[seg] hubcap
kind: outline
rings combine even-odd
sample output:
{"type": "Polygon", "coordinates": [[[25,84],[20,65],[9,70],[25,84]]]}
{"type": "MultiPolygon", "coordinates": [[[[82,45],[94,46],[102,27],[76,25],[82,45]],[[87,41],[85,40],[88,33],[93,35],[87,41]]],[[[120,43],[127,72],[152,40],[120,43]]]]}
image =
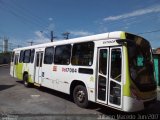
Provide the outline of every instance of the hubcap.
{"type": "Polygon", "coordinates": [[[25,80],[24,83],[26,86],[28,84],[25,80]]]}
{"type": "Polygon", "coordinates": [[[23,78],[24,82],[24,85],[27,86],[28,84],[26,77],[23,78]]]}
{"type": "Polygon", "coordinates": [[[84,91],[78,91],[77,94],[77,98],[79,102],[83,102],[85,98],[85,94],[84,91]]]}

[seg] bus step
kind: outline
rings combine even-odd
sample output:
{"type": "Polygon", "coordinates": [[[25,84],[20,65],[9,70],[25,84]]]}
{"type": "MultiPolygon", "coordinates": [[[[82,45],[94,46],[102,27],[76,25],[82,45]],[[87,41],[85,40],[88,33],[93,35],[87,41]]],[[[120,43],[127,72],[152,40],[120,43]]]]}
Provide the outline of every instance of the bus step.
{"type": "Polygon", "coordinates": [[[36,83],[34,83],[35,86],[40,87],[40,84],[36,83]]]}

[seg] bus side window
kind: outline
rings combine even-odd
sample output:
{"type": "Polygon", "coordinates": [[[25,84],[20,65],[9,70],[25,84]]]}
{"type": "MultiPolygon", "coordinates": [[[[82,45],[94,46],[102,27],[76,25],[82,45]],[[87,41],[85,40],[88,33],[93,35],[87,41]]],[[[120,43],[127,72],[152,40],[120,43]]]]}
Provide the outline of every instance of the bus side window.
{"type": "Polygon", "coordinates": [[[15,58],[14,65],[17,65],[18,63],[18,59],[19,55],[15,55],[15,58]]]}
{"type": "Polygon", "coordinates": [[[40,57],[39,54],[37,54],[36,59],[36,65],[38,68],[39,65],[39,61],[40,63],[39,58],[40,57]]]}
{"type": "Polygon", "coordinates": [[[32,49],[31,51],[31,55],[30,62],[33,63],[34,59],[35,49],[32,49]]]}
{"type": "Polygon", "coordinates": [[[72,55],[72,59],[71,61],[72,65],[78,65],[87,66],[91,66],[93,62],[94,45],[94,43],[92,42],[86,42],[82,43],[77,43],[73,45],[72,55]]]}
{"type": "Polygon", "coordinates": [[[47,47],[45,50],[44,60],[44,64],[52,64],[53,62],[54,48],[55,47],[47,47]]]}
{"type": "Polygon", "coordinates": [[[42,63],[43,57],[43,53],[41,53],[40,63],[40,67],[42,67],[42,63]]]}
{"type": "Polygon", "coordinates": [[[23,62],[25,63],[29,63],[30,61],[31,50],[25,50],[24,53],[24,57],[23,62]]]}
{"type": "Polygon", "coordinates": [[[68,65],[70,64],[71,52],[71,45],[60,45],[62,46],[58,46],[55,48],[54,61],[55,64],[68,65]]]}
{"type": "Polygon", "coordinates": [[[15,61],[14,60],[14,52],[12,52],[11,57],[11,62],[15,61]]]}
{"type": "Polygon", "coordinates": [[[21,49],[20,54],[19,63],[22,63],[24,58],[24,51],[22,50],[21,49]]]}

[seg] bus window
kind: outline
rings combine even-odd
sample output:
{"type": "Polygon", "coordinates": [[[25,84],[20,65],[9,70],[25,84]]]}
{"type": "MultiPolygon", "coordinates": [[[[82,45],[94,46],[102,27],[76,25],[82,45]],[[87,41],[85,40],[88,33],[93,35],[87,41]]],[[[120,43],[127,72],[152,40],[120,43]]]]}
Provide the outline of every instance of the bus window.
{"type": "Polygon", "coordinates": [[[14,65],[17,65],[18,63],[18,61],[19,55],[15,55],[15,58],[14,65]]]}
{"type": "Polygon", "coordinates": [[[30,61],[30,56],[31,50],[25,50],[24,53],[24,58],[23,62],[25,63],[29,63],[30,61]]]}
{"type": "Polygon", "coordinates": [[[121,86],[115,82],[113,81],[111,81],[110,84],[110,95],[109,99],[110,103],[118,105],[120,105],[121,101],[121,86]]]}
{"type": "Polygon", "coordinates": [[[106,75],[107,73],[107,49],[101,49],[100,51],[99,64],[99,73],[106,75]]]}
{"type": "Polygon", "coordinates": [[[121,61],[122,61],[121,54],[121,49],[119,48],[115,48],[117,49],[112,49],[111,52],[111,78],[120,82],[121,80],[121,66],[122,68],[121,61]]]}
{"type": "Polygon", "coordinates": [[[39,67],[39,56],[40,58],[39,54],[37,54],[36,59],[36,67],[39,67]]]}
{"type": "Polygon", "coordinates": [[[14,60],[14,52],[12,52],[11,58],[11,62],[15,61],[14,60]]]}
{"type": "Polygon", "coordinates": [[[52,64],[53,62],[54,48],[55,47],[47,47],[45,50],[44,60],[44,64],[52,64]]]}
{"type": "Polygon", "coordinates": [[[93,62],[94,45],[94,43],[92,42],[86,42],[84,43],[78,43],[73,45],[72,56],[72,61],[71,59],[72,65],[78,65],[87,66],[91,66],[93,62]]]}
{"type": "Polygon", "coordinates": [[[31,55],[30,62],[33,63],[34,59],[35,50],[33,48],[31,51],[31,55]]]}
{"type": "Polygon", "coordinates": [[[22,63],[24,58],[24,51],[22,49],[20,53],[19,63],[22,63]]]}
{"type": "Polygon", "coordinates": [[[40,67],[42,67],[42,63],[43,57],[43,53],[41,53],[40,63],[40,67]]]}
{"type": "Polygon", "coordinates": [[[68,65],[70,64],[71,50],[71,45],[60,45],[62,46],[57,46],[55,49],[54,62],[55,64],[68,65]]]}

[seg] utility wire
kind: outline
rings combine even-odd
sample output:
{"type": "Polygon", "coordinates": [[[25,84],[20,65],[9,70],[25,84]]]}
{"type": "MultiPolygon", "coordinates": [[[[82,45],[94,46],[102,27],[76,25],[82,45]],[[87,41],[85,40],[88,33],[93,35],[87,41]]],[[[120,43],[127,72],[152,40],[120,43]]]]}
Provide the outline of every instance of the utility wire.
{"type": "MultiPolygon", "coordinates": [[[[21,6],[14,1],[12,0],[12,3],[11,1],[8,3],[5,2],[7,1],[3,2],[5,1],[0,1],[0,5],[1,4],[3,5],[3,9],[4,7],[8,12],[16,17],[22,22],[25,24],[28,23],[26,24],[31,24],[28,26],[33,27],[33,24],[36,28],[36,26],[41,27],[42,32],[43,31],[47,31],[46,30],[49,32],[51,31],[48,31],[47,26],[43,23],[46,23],[46,21],[42,18],[35,14],[32,14],[34,13],[30,10],[32,9],[28,9],[25,7],[21,6]]],[[[48,38],[50,38],[48,34],[48,33],[45,32],[45,35],[47,35],[48,38]]]]}
{"type": "Polygon", "coordinates": [[[21,20],[21,22],[22,22],[26,24],[26,22],[29,23],[30,25],[32,25],[32,28],[34,25],[35,27],[40,27],[44,29],[45,27],[40,24],[38,24],[38,22],[36,20],[34,21],[32,19],[30,19],[30,17],[28,17],[22,14],[17,14],[20,13],[20,12],[17,13],[16,10],[13,9],[14,9],[8,6],[8,5],[5,5],[5,3],[3,1],[0,1],[0,4],[2,7],[0,7],[1,8],[3,7],[4,9],[2,9],[3,10],[5,9],[6,10],[11,14],[18,18],[19,20],[21,20]],[[26,22],[25,21],[26,21],[26,22]]]}
{"type": "MultiPolygon", "coordinates": [[[[17,13],[16,11],[18,10],[16,10],[10,6],[6,6],[6,3],[5,5],[3,1],[0,1],[0,4],[2,7],[0,7],[2,10],[6,9],[5,10],[20,20],[22,23],[27,24],[31,27],[29,28],[32,28],[34,24],[35,28],[36,26],[41,27],[41,30],[43,30],[47,28],[43,26],[45,25],[43,25],[39,22],[37,22],[37,19],[32,16],[29,16],[29,14],[25,15],[27,14],[24,14],[24,12],[20,12],[22,13],[18,12],[22,10],[19,10],[17,13]],[[32,17],[34,19],[28,19],[32,17]],[[3,9],[1,8],[5,8],[4,9],[3,9]]],[[[25,13],[27,13],[26,11],[25,13]]],[[[46,32],[45,34],[47,34],[46,32]]]]}
{"type": "MultiPolygon", "coordinates": [[[[33,14],[33,10],[32,12],[31,9],[27,9],[27,8],[23,6],[18,4],[17,1],[13,0],[12,1],[12,3],[17,7],[18,5],[18,8],[22,10],[26,13],[27,13],[38,21],[41,21],[39,22],[43,24],[46,23],[46,19],[45,21],[41,16],[40,18],[37,14],[33,14]]],[[[44,24],[44,26],[45,26],[45,25],[44,24]]]]}
{"type": "Polygon", "coordinates": [[[7,2],[8,1],[2,2],[6,5],[10,7],[8,8],[10,8],[16,12],[17,13],[19,13],[29,19],[33,21],[31,22],[35,22],[44,27],[45,27],[47,26],[43,24],[47,22],[41,20],[43,19],[41,18],[35,14],[32,13],[34,12],[32,12],[28,9],[27,9],[24,7],[23,7],[15,2],[16,1],[11,0],[13,1],[7,2]]]}

